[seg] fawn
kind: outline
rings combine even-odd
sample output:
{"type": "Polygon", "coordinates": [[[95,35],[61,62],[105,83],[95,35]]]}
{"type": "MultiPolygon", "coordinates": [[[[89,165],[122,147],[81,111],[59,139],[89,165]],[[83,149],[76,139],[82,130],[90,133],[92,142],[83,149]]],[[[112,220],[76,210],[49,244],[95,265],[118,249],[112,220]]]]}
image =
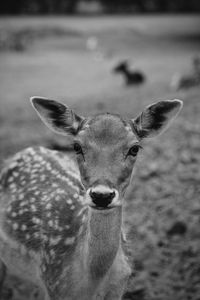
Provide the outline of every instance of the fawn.
{"type": "Polygon", "coordinates": [[[128,65],[128,61],[125,60],[121,62],[112,70],[116,73],[121,73],[124,77],[126,85],[139,85],[145,82],[145,76],[141,71],[137,70],[130,70],[128,65]]]}
{"type": "Polygon", "coordinates": [[[192,59],[192,71],[190,74],[186,74],[176,73],[172,76],[172,79],[170,84],[170,88],[177,91],[183,89],[189,89],[200,85],[200,57],[196,56],[192,59]]]}
{"type": "Polygon", "coordinates": [[[48,127],[58,133],[72,138],[74,152],[65,154],[40,147],[28,148],[18,153],[6,163],[1,173],[0,186],[0,257],[2,261],[10,271],[22,278],[28,279],[43,289],[45,300],[76,300],[80,299],[85,300],[95,299],[114,300],[121,299],[131,270],[124,252],[125,242],[123,238],[123,221],[122,216],[124,197],[125,192],[130,182],[133,167],[143,139],[155,136],[163,131],[171,120],[175,118],[182,106],[182,102],[178,100],[172,100],[160,101],[147,107],[136,119],[126,119],[121,116],[107,113],[85,118],[76,114],[65,105],[56,101],[38,97],[33,97],[31,101],[38,114],[48,127]]]}

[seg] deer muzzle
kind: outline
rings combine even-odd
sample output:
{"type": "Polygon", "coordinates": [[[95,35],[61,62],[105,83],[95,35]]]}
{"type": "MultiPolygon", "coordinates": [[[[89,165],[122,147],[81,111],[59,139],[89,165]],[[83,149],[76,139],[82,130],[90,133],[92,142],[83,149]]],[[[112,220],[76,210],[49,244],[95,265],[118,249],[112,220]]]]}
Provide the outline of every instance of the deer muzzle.
{"type": "Polygon", "coordinates": [[[88,196],[89,204],[92,208],[99,209],[108,209],[113,208],[120,205],[119,200],[119,194],[117,190],[116,189],[112,189],[106,186],[100,185],[97,186],[89,188],[87,192],[88,196]]]}

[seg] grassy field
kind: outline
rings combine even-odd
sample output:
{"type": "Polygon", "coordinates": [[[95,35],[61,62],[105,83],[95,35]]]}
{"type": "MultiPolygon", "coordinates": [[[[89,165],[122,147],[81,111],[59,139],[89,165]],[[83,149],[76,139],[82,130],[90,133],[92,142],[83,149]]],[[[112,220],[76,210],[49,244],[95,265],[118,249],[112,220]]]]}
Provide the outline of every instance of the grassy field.
{"type": "MultiPolygon", "coordinates": [[[[127,205],[125,222],[128,232],[130,261],[134,265],[135,275],[131,279],[124,299],[135,300],[198,300],[200,293],[200,232],[199,228],[200,218],[200,167],[200,87],[177,91],[170,90],[170,82],[174,73],[179,72],[183,74],[190,73],[192,58],[200,53],[200,16],[135,16],[131,17],[71,18],[67,17],[29,18],[1,18],[0,23],[0,161],[28,145],[41,144],[47,146],[53,140],[63,144],[68,142],[49,132],[38,119],[29,102],[30,96],[39,95],[61,100],[83,115],[101,111],[118,112],[126,116],[134,117],[148,104],[157,100],[178,98],[184,100],[184,107],[179,117],[168,131],[154,141],[149,141],[139,157],[132,184],[127,195],[127,205]],[[140,87],[125,87],[122,77],[112,74],[112,68],[120,58],[129,58],[133,65],[144,71],[147,77],[146,83],[140,87]],[[98,39],[98,48],[94,51],[88,49],[87,40],[98,39]]],[[[14,287],[14,300],[28,299],[29,289],[18,283],[17,279],[8,276],[3,300],[9,299],[8,286],[14,287]]]]}

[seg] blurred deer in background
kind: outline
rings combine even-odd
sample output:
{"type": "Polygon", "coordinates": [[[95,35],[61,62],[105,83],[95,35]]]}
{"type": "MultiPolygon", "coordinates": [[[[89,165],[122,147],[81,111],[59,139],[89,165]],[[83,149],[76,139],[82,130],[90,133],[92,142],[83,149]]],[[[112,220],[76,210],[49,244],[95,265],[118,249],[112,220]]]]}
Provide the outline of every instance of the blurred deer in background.
{"type": "Polygon", "coordinates": [[[192,61],[192,72],[189,74],[187,74],[175,73],[172,78],[170,85],[171,89],[174,90],[187,89],[200,85],[200,57],[196,56],[195,56],[192,61]]]}
{"type": "Polygon", "coordinates": [[[128,279],[131,273],[131,269],[124,253],[125,241],[123,237],[123,222],[122,215],[125,191],[129,185],[132,172],[143,139],[150,138],[161,133],[176,116],[182,107],[182,102],[178,100],[166,100],[150,105],[136,119],[125,119],[118,115],[107,113],[85,118],[76,114],[65,105],[55,101],[42,98],[34,97],[31,101],[38,114],[49,128],[66,137],[70,135],[73,141],[74,152],[67,155],[40,147],[29,148],[17,154],[6,163],[1,173],[0,198],[0,255],[1,259],[10,271],[23,279],[28,279],[43,289],[46,299],[57,300],[77,299],[86,300],[96,299],[113,300],[121,299],[128,279]]]}
{"type": "Polygon", "coordinates": [[[142,71],[136,70],[131,70],[128,64],[128,61],[126,60],[122,60],[124,61],[119,62],[115,68],[112,70],[116,73],[121,73],[124,77],[126,85],[139,85],[145,82],[145,76],[142,71]]]}

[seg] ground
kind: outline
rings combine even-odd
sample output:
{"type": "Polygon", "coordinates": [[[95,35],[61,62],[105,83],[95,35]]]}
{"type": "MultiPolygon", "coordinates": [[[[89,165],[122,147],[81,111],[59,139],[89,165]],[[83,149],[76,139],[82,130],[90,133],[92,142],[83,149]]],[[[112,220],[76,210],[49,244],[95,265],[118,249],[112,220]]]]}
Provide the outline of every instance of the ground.
{"type": "MultiPolygon", "coordinates": [[[[179,98],[183,100],[184,107],[179,117],[163,135],[152,141],[146,141],[144,150],[140,153],[131,185],[127,194],[125,214],[129,247],[128,254],[135,270],[123,299],[130,300],[196,300],[200,299],[200,232],[199,228],[200,218],[200,183],[200,125],[199,121],[200,111],[200,86],[178,91],[170,89],[170,82],[174,73],[189,74],[191,69],[191,60],[196,55],[200,55],[200,16],[172,16],[97,17],[93,18],[46,17],[42,18],[1,18],[0,25],[0,161],[29,145],[41,144],[48,147],[53,140],[62,145],[68,142],[51,133],[38,119],[29,102],[30,96],[39,95],[61,100],[83,115],[101,111],[119,112],[125,116],[134,117],[147,105],[158,100],[179,98]],[[121,58],[129,58],[132,65],[145,72],[147,82],[139,87],[126,87],[121,76],[113,74],[112,69],[121,58]]],[[[8,300],[11,287],[14,293],[14,300],[28,300],[30,288],[8,274],[1,299],[8,300]]]]}

